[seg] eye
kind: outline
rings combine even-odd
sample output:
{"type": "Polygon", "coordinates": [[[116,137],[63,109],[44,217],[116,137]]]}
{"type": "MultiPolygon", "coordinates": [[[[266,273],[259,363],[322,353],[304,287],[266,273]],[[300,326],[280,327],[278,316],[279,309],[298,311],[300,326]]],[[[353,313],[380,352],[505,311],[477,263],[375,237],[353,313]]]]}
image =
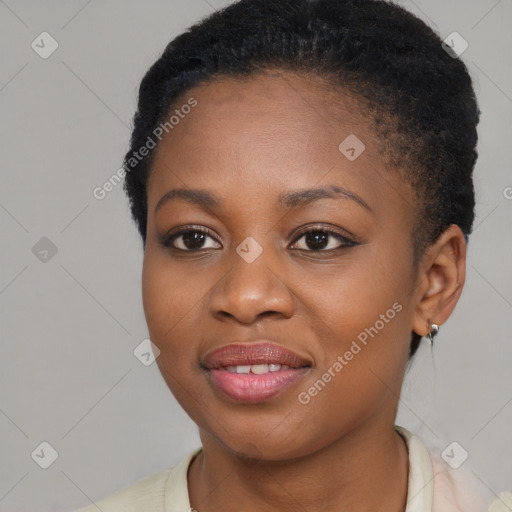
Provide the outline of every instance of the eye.
{"type": "Polygon", "coordinates": [[[358,245],[355,241],[340,233],[322,226],[315,226],[301,233],[291,248],[298,250],[304,250],[310,252],[330,252],[347,247],[358,245]],[[305,240],[302,244],[298,243],[303,239],[305,240]]]}
{"type": "Polygon", "coordinates": [[[170,232],[165,234],[159,238],[159,242],[163,247],[185,252],[194,252],[206,249],[216,249],[221,247],[220,243],[217,242],[213,234],[209,229],[201,227],[190,226],[177,232],[170,232]],[[212,241],[208,244],[208,238],[212,241]]]}
{"type": "MultiPolygon", "coordinates": [[[[159,237],[159,242],[163,247],[184,252],[198,252],[204,250],[222,248],[221,244],[217,241],[213,232],[207,228],[197,226],[189,226],[178,231],[171,231],[159,237]]],[[[303,231],[291,247],[293,250],[301,250],[309,252],[322,252],[329,253],[344,248],[358,245],[357,242],[338,232],[323,226],[312,226],[307,231],[303,231]],[[304,239],[302,244],[299,242],[304,239]]]]}

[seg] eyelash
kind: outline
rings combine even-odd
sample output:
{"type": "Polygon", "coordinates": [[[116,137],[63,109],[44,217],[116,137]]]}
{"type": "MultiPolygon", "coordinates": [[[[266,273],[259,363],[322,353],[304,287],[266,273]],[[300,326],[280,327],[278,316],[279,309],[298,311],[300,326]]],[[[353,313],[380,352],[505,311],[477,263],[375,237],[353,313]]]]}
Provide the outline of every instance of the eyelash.
{"type": "MultiPolygon", "coordinates": [[[[293,249],[311,253],[316,253],[331,254],[342,249],[359,245],[357,241],[350,238],[338,232],[328,228],[324,225],[314,225],[299,233],[292,244],[294,245],[307,234],[321,232],[336,239],[343,244],[333,249],[325,250],[321,249],[317,250],[305,249],[293,249]]],[[[204,252],[213,248],[187,250],[174,247],[171,245],[176,239],[183,235],[191,233],[200,233],[208,235],[218,243],[212,231],[207,228],[196,226],[187,226],[186,228],[174,233],[169,232],[159,237],[159,242],[162,247],[178,252],[187,253],[193,253],[204,252]]]]}

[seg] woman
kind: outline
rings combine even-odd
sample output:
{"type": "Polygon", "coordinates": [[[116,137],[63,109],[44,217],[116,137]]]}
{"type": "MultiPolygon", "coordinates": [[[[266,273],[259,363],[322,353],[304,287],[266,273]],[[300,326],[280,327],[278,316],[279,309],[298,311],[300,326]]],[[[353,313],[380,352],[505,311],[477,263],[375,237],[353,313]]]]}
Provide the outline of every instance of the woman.
{"type": "Polygon", "coordinates": [[[331,511],[427,512],[512,510],[512,495],[506,492],[493,502],[480,483],[463,478],[436,454],[429,454],[420,439],[394,423],[405,369],[424,335],[433,343],[437,330],[450,317],[464,286],[467,239],[474,219],[473,169],[476,159],[478,109],[467,67],[447,50],[431,29],[402,8],[379,0],[242,0],[209,17],[170,43],[142,81],[129,152],[125,155],[126,190],[144,246],[143,303],[150,336],[159,353],[157,364],[172,393],[198,426],[202,445],[175,467],[150,476],[82,510],[123,511],[331,511]]]}

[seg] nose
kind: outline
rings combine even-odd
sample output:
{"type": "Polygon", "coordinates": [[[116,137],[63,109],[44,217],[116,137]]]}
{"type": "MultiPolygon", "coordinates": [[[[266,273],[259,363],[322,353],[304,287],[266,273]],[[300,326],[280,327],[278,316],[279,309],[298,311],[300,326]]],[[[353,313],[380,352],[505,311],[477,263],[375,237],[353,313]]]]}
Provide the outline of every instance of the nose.
{"type": "Polygon", "coordinates": [[[235,252],[232,257],[231,267],[227,273],[213,288],[210,297],[210,310],[214,316],[220,319],[232,318],[243,324],[250,324],[265,316],[273,316],[291,319],[294,313],[294,304],[291,292],[277,273],[277,266],[272,264],[268,248],[255,260],[249,263],[235,252]]]}

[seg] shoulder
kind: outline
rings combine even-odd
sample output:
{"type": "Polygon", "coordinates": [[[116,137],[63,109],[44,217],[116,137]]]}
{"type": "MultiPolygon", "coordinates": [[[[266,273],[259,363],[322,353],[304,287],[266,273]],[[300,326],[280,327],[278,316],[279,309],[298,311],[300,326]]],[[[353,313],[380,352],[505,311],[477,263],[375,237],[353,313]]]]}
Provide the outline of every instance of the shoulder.
{"type": "Polygon", "coordinates": [[[468,512],[487,512],[494,497],[482,484],[467,467],[463,468],[453,469],[440,457],[435,453],[429,452],[434,474],[433,512],[442,511],[449,507],[449,510],[468,512]]]}
{"type": "Polygon", "coordinates": [[[198,448],[182,459],[173,467],[154,473],[135,482],[76,511],[75,512],[113,512],[171,512],[175,508],[181,512],[187,512],[189,507],[187,481],[187,469],[192,459],[201,450],[198,448]]]}
{"type": "Polygon", "coordinates": [[[443,511],[443,504],[448,503],[458,507],[453,509],[465,512],[510,512],[512,509],[512,492],[503,492],[497,497],[481,482],[469,468],[453,470],[439,457],[435,454],[430,454],[434,471],[434,477],[436,481],[434,488],[434,506],[438,506],[432,510],[434,512],[438,509],[443,511]]]}
{"type": "Polygon", "coordinates": [[[103,512],[134,512],[144,510],[148,512],[164,512],[163,501],[165,485],[172,471],[172,468],[152,474],[137,481],[128,486],[118,490],[112,494],[100,499],[88,506],[75,512],[98,512],[99,509],[103,512]]]}
{"type": "MultiPolygon", "coordinates": [[[[432,444],[427,447],[421,439],[404,428],[397,426],[397,430],[402,434],[407,443],[409,451],[410,473],[409,491],[413,497],[422,498],[415,500],[421,503],[419,509],[426,509],[432,512],[510,512],[512,508],[512,492],[503,492],[498,497],[483,484],[467,464],[451,467],[440,455],[443,450],[432,444]]],[[[413,499],[414,504],[410,510],[416,510],[416,504],[413,499]]]]}

